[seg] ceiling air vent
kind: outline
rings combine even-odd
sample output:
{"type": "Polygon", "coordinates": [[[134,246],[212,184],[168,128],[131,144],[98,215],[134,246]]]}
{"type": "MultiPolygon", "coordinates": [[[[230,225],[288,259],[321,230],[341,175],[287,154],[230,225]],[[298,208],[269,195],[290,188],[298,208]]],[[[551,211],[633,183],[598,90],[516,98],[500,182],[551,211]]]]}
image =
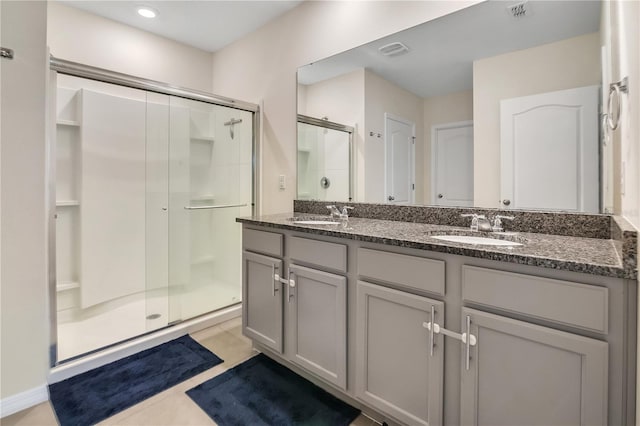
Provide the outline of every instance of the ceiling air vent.
{"type": "Polygon", "coordinates": [[[408,52],[409,48],[401,42],[394,42],[383,46],[378,49],[381,54],[385,56],[397,56],[408,52]]]}
{"type": "Polygon", "coordinates": [[[531,15],[530,7],[526,1],[508,6],[507,9],[512,17],[518,19],[526,17],[531,15]]]}

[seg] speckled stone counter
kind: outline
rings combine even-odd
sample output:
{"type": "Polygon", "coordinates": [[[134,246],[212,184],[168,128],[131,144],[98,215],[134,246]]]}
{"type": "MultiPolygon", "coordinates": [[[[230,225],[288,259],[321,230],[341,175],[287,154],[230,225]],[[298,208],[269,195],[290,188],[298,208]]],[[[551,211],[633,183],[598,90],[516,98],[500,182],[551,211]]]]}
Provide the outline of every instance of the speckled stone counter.
{"type": "Polygon", "coordinates": [[[327,205],[350,206],[355,207],[348,213],[351,217],[422,223],[462,227],[469,226],[470,218],[461,217],[461,214],[476,213],[490,218],[496,215],[514,216],[514,221],[503,220],[504,231],[536,233],[606,239],[612,238],[612,224],[611,215],[585,213],[512,210],[481,208],[388,204],[300,200],[294,200],[293,210],[297,212],[320,215],[328,215],[327,205]]]}
{"type": "MultiPolygon", "coordinates": [[[[310,215],[303,213],[290,213],[237,219],[238,222],[280,229],[286,229],[313,234],[418,249],[520,264],[605,276],[632,279],[636,279],[635,253],[623,254],[624,242],[606,238],[586,238],[570,236],[520,232],[516,234],[471,233],[468,228],[393,220],[384,220],[353,217],[348,220],[347,224],[315,225],[294,224],[290,217],[310,215]],[[444,241],[432,238],[433,235],[474,235],[505,239],[521,242],[522,246],[499,246],[477,245],[444,241]],[[623,263],[621,254],[634,259],[623,263]]],[[[632,244],[627,240],[627,250],[635,248],[635,239],[632,244]]],[[[620,233],[624,234],[625,229],[618,227],[620,233]]],[[[629,233],[626,238],[632,239],[629,233]]],[[[609,218],[607,225],[611,226],[609,218]]]]}

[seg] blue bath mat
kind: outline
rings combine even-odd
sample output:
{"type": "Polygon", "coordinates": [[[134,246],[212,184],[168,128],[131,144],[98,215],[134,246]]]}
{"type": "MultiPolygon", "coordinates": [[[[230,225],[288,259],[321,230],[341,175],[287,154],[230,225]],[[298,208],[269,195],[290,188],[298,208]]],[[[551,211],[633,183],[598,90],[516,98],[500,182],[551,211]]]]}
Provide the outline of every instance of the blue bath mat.
{"type": "Polygon", "coordinates": [[[343,402],[264,355],[260,354],[224,373],[211,379],[188,391],[187,395],[193,400],[220,426],[257,426],[316,425],[347,426],[360,414],[359,410],[343,402]]]}
{"type": "Polygon", "coordinates": [[[49,386],[50,398],[61,426],[73,426],[92,425],[142,401],[224,361],[188,336],[184,336],[177,339],[57,383],[49,386]]]}

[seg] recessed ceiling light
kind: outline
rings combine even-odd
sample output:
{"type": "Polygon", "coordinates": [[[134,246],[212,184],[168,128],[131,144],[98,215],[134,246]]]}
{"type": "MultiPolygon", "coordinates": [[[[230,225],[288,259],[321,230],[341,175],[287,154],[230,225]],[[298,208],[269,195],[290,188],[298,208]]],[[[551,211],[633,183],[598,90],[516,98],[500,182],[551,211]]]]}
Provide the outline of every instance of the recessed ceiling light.
{"type": "Polygon", "coordinates": [[[148,7],[139,7],[137,10],[138,14],[146,18],[155,18],[157,14],[156,11],[148,7]]]}

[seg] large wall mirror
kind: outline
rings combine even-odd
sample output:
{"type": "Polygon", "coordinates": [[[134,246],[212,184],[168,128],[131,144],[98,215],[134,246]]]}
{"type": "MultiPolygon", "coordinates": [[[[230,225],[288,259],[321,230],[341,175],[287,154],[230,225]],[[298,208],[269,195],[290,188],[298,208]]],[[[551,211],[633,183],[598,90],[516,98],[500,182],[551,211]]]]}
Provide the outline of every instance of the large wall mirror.
{"type": "Polygon", "coordinates": [[[531,1],[525,2],[488,1],[305,66],[298,69],[298,199],[305,199],[391,203],[601,212],[610,205],[611,150],[601,134],[600,114],[603,80],[609,67],[601,33],[602,2],[595,1],[531,1]],[[341,138],[331,133],[338,125],[352,130],[341,138]]]}

